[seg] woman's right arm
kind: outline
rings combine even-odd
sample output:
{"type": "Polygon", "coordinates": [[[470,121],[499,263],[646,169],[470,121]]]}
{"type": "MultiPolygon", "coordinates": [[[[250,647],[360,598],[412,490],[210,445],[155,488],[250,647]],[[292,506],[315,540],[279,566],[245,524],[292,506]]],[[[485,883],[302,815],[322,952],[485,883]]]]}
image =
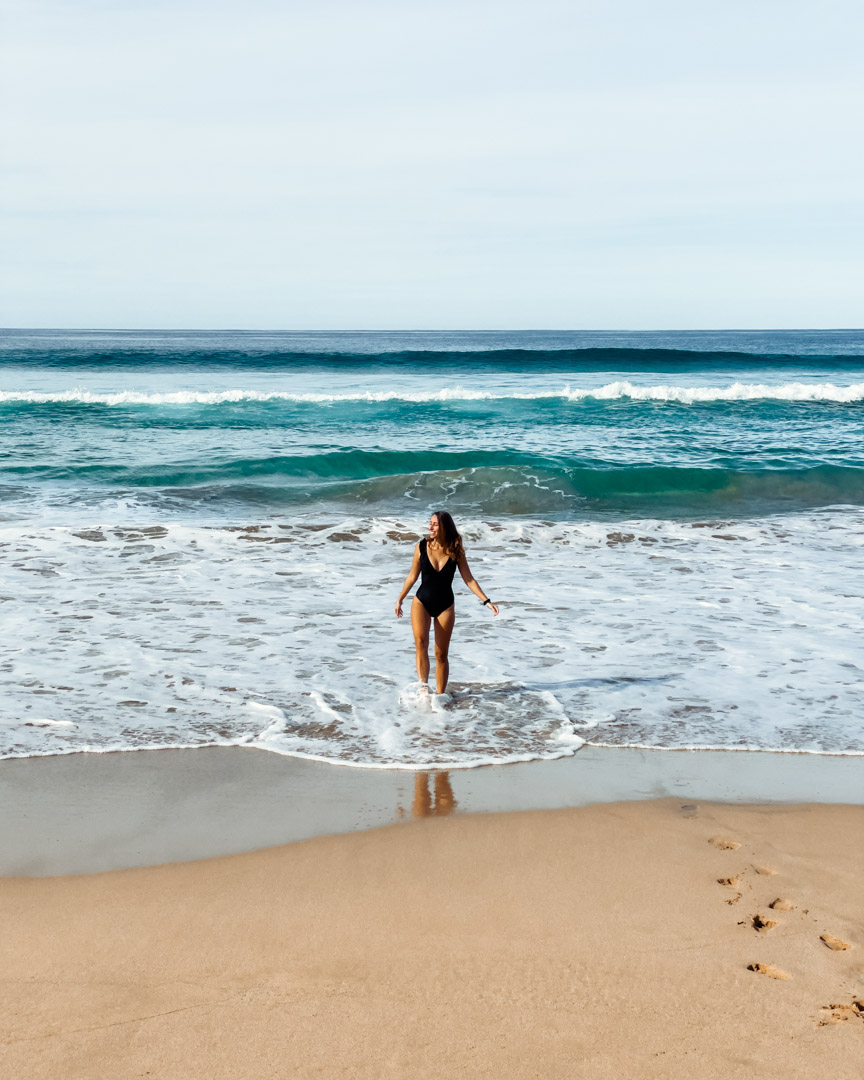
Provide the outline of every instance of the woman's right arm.
{"type": "Polygon", "coordinates": [[[400,594],[395,606],[395,612],[396,616],[401,618],[403,616],[402,603],[420,575],[420,553],[419,544],[415,547],[411,569],[405,580],[400,594]]]}

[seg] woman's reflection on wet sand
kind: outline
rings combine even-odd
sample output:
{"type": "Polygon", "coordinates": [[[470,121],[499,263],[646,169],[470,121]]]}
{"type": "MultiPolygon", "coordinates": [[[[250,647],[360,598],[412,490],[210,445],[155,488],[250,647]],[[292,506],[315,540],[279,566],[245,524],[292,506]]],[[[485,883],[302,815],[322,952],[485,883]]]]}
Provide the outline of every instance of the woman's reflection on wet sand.
{"type": "Polygon", "coordinates": [[[457,805],[447,772],[435,772],[434,777],[434,791],[430,789],[429,772],[418,772],[415,777],[415,790],[412,811],[413,817],[446,816],[453,812],[457,805]]]}

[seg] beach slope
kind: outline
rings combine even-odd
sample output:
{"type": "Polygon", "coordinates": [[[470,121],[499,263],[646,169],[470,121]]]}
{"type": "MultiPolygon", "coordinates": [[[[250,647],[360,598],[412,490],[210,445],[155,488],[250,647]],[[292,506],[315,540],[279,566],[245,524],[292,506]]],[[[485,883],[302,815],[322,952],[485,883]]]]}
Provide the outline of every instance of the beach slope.
{"type": "Polygon", "coordinates": [[[668,799],[538,812],[441,817],[216,859],[74,877],[1,879],[3,1074],[18,1079],[160,1078],[406,1077],[753,1078],[857,1080],[864,1072],[864,911],[860,902],[864,857],[864,807],[692,805],[668,799]]]}

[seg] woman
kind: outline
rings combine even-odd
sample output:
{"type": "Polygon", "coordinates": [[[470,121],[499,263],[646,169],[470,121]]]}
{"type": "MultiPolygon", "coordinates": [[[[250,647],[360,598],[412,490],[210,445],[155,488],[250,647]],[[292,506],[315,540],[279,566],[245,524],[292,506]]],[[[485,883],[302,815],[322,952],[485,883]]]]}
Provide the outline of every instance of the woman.
{"type": "Polygon", "coordinates": [[[402,618],[402,602],[421,574],[421,585],[413,601],[411,612],[412,627],[415,641],[418,678],[422,687],[427,688],[430,668],[428,652],[430,623],[434,621],[437,693],[444,694],[449,678],[449,645],[455,621],[455,610],[452,583],[457,566],[466,585],[497,617],[499,609],[483,592],[471,574],[464,552],[461,537],[450,514],[441,510],[432,514],[429,526],[429,537],[421,540],[415,547],[412,566],[395,606],[396,617],[402,618]]]}

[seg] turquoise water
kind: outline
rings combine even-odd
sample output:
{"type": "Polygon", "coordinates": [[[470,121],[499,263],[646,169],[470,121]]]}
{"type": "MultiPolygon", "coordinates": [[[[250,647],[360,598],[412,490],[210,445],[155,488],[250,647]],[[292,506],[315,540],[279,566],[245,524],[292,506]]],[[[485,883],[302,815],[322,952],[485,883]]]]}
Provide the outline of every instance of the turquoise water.
{"type": "Polygon", "coordinates": [[[310,334],[6,331],[0,334],[0,520],[8,660],[2,674],[7,705],[0,754],[245,741],[352,764],[469,764],[572,752],[582,742],[860,752],[861,685],[856,653],[862,627],[861,521],[864,510],[864,333],[852,331],[734,333],[310,334]],[[481,625],[467,592],[458,601],[468,621],[456,639],[455,697],[419,720],[400,697],[411,678],[410,638],[389,616],[415,541],[434,508],[450,509],[466,533],[482,584],[502,598],[502,619],[481,625]]]}

